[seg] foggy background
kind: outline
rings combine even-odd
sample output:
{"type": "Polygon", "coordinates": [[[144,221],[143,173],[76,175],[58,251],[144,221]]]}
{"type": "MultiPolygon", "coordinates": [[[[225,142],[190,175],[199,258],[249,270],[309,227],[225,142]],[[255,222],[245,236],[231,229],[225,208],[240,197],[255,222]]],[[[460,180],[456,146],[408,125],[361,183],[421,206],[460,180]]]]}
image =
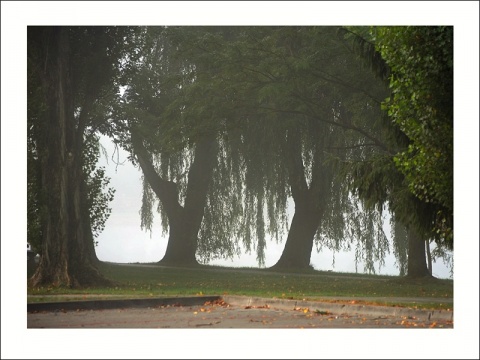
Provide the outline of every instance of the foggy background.
{"type": "MultiPolygon", "coordinates": [[[[114,200],[109,205],[112,210],[109,218],[106,222],[104,231],[95,240],[99,242],[96,248],[97,257],[102,261],[125,263],[143,263],[160,261],[165,253],[169,235],[162,236],[160,216],[154,209],[154,220],[151,233],[140,228],[140,213],[142,194],[142,173],[140,169],[133,166],[131,162],[127,160],[128,153],[119,148],[119,152],[115,152],[115,147],[111,140],[107,137],[102,136],[100,142],[107,152],[107,158],[102,154],[97,165],[106,167],[106,176],[111,177],[109,186],[116,189],[114,200]],[[119,165],[114,164],[119,161],[119,165]]],[[[338,272],[348,272],[355,273],[355,255],[354,248],[348,252],[344,251],[335,253],[325,248],[318,254],[314,246],[312,251],[311,264],[316,270],[332,270],[338,272]],[[333,265],[333,256],[335,256],[335,264],[333,265]]],[[[244,253],[238,258],[213,260],[208,264],[235,267],[258,267],[255,249],[250,253],[244,253]]],[[[265,266],[269,267],[274,265],[280,257],[286,242],[287,231],[281,241],[277,244],[275,240],[267,241],[265,253],[265,266]]],[[[375,268],[377,274],[388,275],[399,275],[399,270],[395,265],[394,253],[386,255],[385,266],[380,267],[377,261],[375,268]]],[[[434,276],[440,278],[451,278],[450,267],[445,264],[441,258],[432,264],[434,276]]],[[[386,235],[390,240],[390,228],[388,224],[384,227],[386,235]]],[[[363,274],[363,263],[358,263],[358,272],[363,274]]]]}

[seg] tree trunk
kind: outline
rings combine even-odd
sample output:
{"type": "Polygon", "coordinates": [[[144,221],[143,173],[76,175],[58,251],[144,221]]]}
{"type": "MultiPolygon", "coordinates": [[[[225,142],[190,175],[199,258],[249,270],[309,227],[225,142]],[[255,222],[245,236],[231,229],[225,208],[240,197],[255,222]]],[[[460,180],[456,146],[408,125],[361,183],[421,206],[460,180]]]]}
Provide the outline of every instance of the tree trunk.
{"type": "Polygon", "coordinates": [[[430,275],[433,275],[432,260],[432,258],[430,248],[430,241],[428,240],[426,240],[425,243],[426,252],[428,268],[430,275]]]}
{"type": "Polygon", "coordinates": [[[428,276],[430,276],[426,263],[425,246],[425,242],[421,236],[419,236],[418,232],[410,228],[408,231],[408,272],[407,277],[414,278],[418,278],[428,276]]]}
{"type": "Polygon", "coordinates": [[[321,174],[321,151],[315,150],[315,159],[316,167],[313,172],[313,176],[311,184],[309,189],[305,175],[305,170],[302,158],[301,145],[298,129],[288,131],[285,152],[285,156],[287,163],[290,185],[293,199],[295,203],[295,211],[289,231],[285,247],[279,260],[272,268],[275,269],[283,269],[292,268],[303,269],[309,267],[314,238],[316,232],[321,220],[322,212],[320,203],[325,174],[321,174]]]}
{"type": "Polygon", "coordinates": [[[82,168],[83,140],[83,130],[77,140],[75,150],[75,158],[80,159],[72,163],[69,195],[71,204],[70,213],[70,218],[74,219],[70,237],[71,241],[69,245],[69,261],[76,278],[79,278],[79,283],[89,284],[89,278],[96,279],[93,283],[107,283],[102,280],[96,266],[99,262],[96,255],[93,237],[91,229],[90,217],[85,195],[86,193],[85,175],[82,168]]]}
{"type": "Polygon", "coordinates": [[[309,268],[315,233],[316,233],[320,220],[320,215],[312,207],[310,203],[296,200],[295,203],[295,211],[289,231],[285,247],[279,260],[273,267],[275,269],[304,269],[309,268]]]}
{"type": "Polygon", "coordinates": [[[86,206],[86,192],[82,191],[82,184],[84,180],[82,169],[82,151],[83,128],[76,128],[72,91],[70,80],[69,43],[68,30],[61,27],[46,29],[44,33],[46,42],[51,44],[47,51],[48,55],[42,80],[48,114],[41,126],[42,137],[38,142],[38,150],[41,163],[41,194],[43,207],[41,211],[42,225],[42,256],[37,270],[31,279],[31,285],[36,286],[48,285],[74,287],[104,284],[110,284],[98,271],[93,260],[90,246],[94,245],[88,220],[88,210],[86,206]],[[76,131],[82,135],[77,137],[76,131]],[[80,139],[80,143],[75,142],[80,139]]]}
{"type": "Polygon", "coordinates": [[[198,236],[204,213],[209,185],[211,181],[216,158],[216,144],[214,136],[206,136],[198,141],[195,148],[195,157],[189,172],[186,196],[183,208],[179,203],[177,187],[175,183],[162,179],[157,173],[140,139],[134,130],[132,130],[132,140],[139,163],[146,178],[152,189],[160,200],[169,220],[169,237],[166,252],[160,263],[171,265],[198,265],[196,255],[198,236]]]}

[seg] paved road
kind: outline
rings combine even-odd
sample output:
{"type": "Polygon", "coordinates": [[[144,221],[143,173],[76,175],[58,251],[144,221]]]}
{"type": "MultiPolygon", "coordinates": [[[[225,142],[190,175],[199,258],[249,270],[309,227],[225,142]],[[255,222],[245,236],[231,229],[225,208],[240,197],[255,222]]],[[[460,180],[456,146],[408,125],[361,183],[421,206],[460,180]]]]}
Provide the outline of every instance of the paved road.
{"type": "Polygon", "coordinates": [[[250,328],[453,328],[453,311],[431,311],[381,306],[369,306],[345,302],[320,302],[257,298],[237,296],[211,297],[202,297],[154,299],[116,300],[56,302],[44,304],[28,304],[27,328],[203,328],[235,328],[239,329],[250,328]]]}

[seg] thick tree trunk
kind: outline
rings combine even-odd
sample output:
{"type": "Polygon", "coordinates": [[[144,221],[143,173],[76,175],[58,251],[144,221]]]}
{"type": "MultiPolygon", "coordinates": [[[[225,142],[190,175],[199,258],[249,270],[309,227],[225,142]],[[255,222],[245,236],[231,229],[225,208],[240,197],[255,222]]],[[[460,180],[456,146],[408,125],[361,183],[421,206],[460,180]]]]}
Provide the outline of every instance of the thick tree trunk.
{"type": "Polygon", "coordinates": [[[322,200],[321,195],[323,190],[322,186],[325,182],[325,174],[322,174],[320,169],[321,159],[320,161],[321,153],[318,149],[315,153],[315,159],[316,167],[313,172],[313,178],[309,188],[305,175],[305,170],[302,158],[301,145],[298,130],[293,130],[288,133],[285,151],[285,156],[287,160],[289,179],[292,195],[295,205],[295,211],[289,231],[285,247],[279,260],[271,269],[283,269],[292,268],[303,269],[309,267],[315,234],[320,223],[322,214],[321,205],[322,200]]]}
{"type": "Polygon", "coordinates": [[[214,136],[206,136],[198,141],[195,148],[195,158],[190,168],[185,202],[183,208],[179,203],[177,187],[175,183],[162,179],[157,173],[138,135],[132,129],[132,141],[134,145],[134,149],[143,172],[152,189],[160,200],[169,220],[169,237],[166,252],[160,263],[171,265],[198,265],[196,255],[198,236],[204,213],[209,185],[211,181],[216,158],[216,142],[214,136]]]}
{"type": "MultiPolygon", "coordinates": [[[[82,170],[82,160],[79,160],[72,164],[71,172],[69,198],[72,205],[70,209],[70,218],[73,219],[70,238],[69,248],[69,260],[71,272],[75,274],[75,278],[78,284],[108,284],[100,274],[96,268],[99,262],[95,252],[93,237],[91,230],[90,217],[84,194],[86,194],[85,187],[85,176],[82,170]]],[[[76,157],[81,159],[82,153],[82,148],[81,144],[77,143],[75,154],[76,157]]]]}
{"type": "Polygon", "coordinates": [[[37,270],[31,279],[31,285],[36,286],[49,285],[75,287],[109,283],[98,271],[92,259],[91,248],[93,241],[88,221],[88,211],[85,206],[86,202],[86,194],[82,189],[83,176],[82,169],[81,144],[76,144],[76,130],[83,136],[83,129],[76,128],[69,70],[69,42],[67,29],[57,27],[45,31],[45,38],[51,45],[47,52],[49,56],[45,65],[46,70],[42,80],[45,93],[48,116],[42,126],[43,138],[38,141],[39,156],[41,163],[41,194],[43,207],[41,211],[42,225],[42,256],[37,270]]]}
{"type": "Polygon", "coordinates": [[[423,238],[413,229],[408,229],[408,272],[407,277],[414,278],[424,277],[427,276],[431,276],[427,267],[426,263],[425,246],[425,242],[423,238]]]}
{"type": "Polygon", "coordinates": [[[302,201],[295,201],[295,211],[289,231],[285,247],[279,260],[273,267],[275,269],[290,269],[288,268],[302,269],[309,268],[315,233],[316,233],[320,220],[319,212],[314,210],[310,204],[306,203],[298,204],[302,201]]]}
{"type": "MultiPolygon", "coordinates": [[[[167,265],[180,266],[180,265],[189,266],[193,266],[198,264],[195,254],[196,254],[196,248],[193,240],[189,235],[189,230],[186,225],[185,216],[183,215],[178,215],[176,216],[169,216],[169,237],[166,251],[164,256],[159,263],[167,265]]],[[[185,214],[183,210],[181,214],[185,214]]]]}

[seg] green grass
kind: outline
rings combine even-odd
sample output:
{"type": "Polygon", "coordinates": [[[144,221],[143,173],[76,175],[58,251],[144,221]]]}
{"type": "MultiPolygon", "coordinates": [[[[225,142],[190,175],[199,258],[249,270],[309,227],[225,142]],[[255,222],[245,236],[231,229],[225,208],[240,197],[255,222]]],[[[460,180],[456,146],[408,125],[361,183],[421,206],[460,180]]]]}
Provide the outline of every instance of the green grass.
{"type": "Polygon", "coordinates": [[[209,266],[201,266],[190,268],[163,267],[156,264],[137,264],[123,265],[108,263],[100,263],[100,271],[109,279],[113,280],[116,285],[106,288],[67,289],[63,288],[28,288],[28,295],[37,295],[28,301],[52,301],[50,295],[65,295],[66,300],[78,300],[87,296],[99,298],[115,296],[124,298],[162,296],[221,295],[241,295],[274,298],[334,301],[327,297],[347,297],[351,299],[366,297],[378,298],[370,300],[359,300],[358,303],[366,302],[372,304],[435,309],[453,309],[453,281],[441,279],[424,279],[410,280],[403,277],[346,273],[325,272],[312,270],[284,272],[276,272],[266,269],[244,268],[232,268],[209,266]],[[406,299],[395,299],[400,298],[422,298],[422,302],[413,302],[406,299]],[[446,299],[440,303],[436,301],[429,302],[428,298],[446,299]]]}

